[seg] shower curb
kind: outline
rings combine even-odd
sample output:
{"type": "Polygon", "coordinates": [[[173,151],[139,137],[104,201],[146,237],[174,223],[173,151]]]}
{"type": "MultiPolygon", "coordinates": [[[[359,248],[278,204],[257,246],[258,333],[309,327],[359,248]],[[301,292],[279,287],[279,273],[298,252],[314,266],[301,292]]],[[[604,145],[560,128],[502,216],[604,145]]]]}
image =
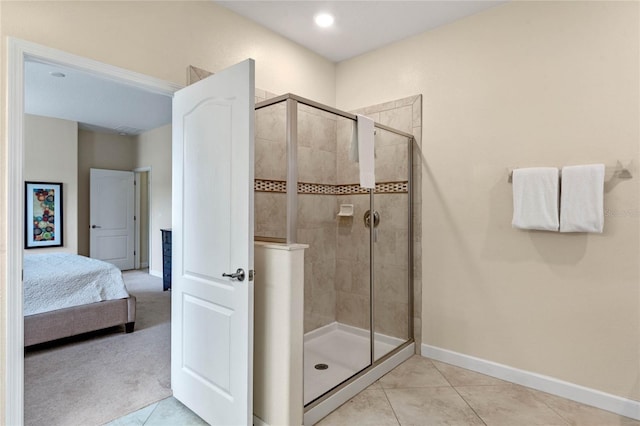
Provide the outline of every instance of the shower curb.
{"type": "Polygon", "coordinates": [[[310,426],[316,423],[353,397],[372,384],[381,377],[414,355],[415,351],[415,344],[411,343],[396,353],[391,356],[382,363],[374,367],[370,370],[316,405],[307,410],[304,414],[304,426],[310,426]]]}

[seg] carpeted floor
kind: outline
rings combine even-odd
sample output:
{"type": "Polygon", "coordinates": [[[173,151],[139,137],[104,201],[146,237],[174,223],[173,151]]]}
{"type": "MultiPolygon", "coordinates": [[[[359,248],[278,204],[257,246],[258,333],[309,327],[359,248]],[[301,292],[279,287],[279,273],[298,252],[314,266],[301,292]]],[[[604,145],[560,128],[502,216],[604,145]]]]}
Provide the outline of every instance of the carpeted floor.
{"type": "Polygon", "coordinates": [[[162,279],[148,275],[145,271],[132,271],[123,273],[128,290],[137,297],[137,310],[135,332],[126,335],[121,327],[78,338],[66,339],[63,344],[41,345],[25,352],[25,425],[35,425],[100,425],[172,395],[170,381],[170,292],[162,292],[162,279]]]}

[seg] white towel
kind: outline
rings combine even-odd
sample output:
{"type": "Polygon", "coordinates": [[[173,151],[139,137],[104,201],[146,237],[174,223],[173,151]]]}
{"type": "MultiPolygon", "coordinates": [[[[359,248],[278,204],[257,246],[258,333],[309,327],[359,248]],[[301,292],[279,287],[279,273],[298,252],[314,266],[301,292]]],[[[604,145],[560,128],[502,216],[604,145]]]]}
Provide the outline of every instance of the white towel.
{"type": "Polygon", "coordinates": [[[599,233],[603,232],[604,218],[603,197],[605,168],[604,164],[594,164],[592,165],[570,166],[562,168],[561,204],[560,221],[560,232],[590,232],[599,233]]]}
{"type": "Polygon", "coordinates": [[[538,167],[536,168],[525,168],[513,170],[512,180],[513,184],[513,202],[514,207],[512,224],[513,228],[553,231],[558,231],[559,226],[558,211],[559,179],[559,173],[557,168],[547,167],[538,167]]]}
{"type": "Polygon", "coordinates": [[[375,189],[375,166],[374,143],[374,122],[370,118],[358,114],[357,117],[358,154],[360,174],[360,187],[375,189]]]}

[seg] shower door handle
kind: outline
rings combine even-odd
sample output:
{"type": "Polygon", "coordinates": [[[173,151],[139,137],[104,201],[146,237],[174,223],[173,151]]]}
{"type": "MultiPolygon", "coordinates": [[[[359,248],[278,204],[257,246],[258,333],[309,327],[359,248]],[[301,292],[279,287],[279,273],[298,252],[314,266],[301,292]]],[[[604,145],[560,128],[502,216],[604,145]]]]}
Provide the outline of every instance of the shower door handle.
{"type": "MultiPolygon", "coordinates": [[[[371,211],[367,210],[364,215],[363,219],[364,221],[365,227],[369,228],[371,224],[371,211]]],[[[378,211],[374,211],[373,214],[373,224],[374,228],[377,228],[380,222],[380,215],[378,211]]]]}
{"type": "MultiPolygon", "coordinates": [[[[377,242],[378,236],[378,229],[377,229],[380,222],[380,216],[379,212],[374,210],[373,215],[373,243],[377,242]]],[[[366,228],[370,228],[371,226],[371,211],[367,210],[364,215],[364,223],[366,228]]]]}
{"type": "Polygon", "coordinates": [[[244,281],[245,277],[245,273],[243,269],[239,267],[235,273],[223,273],[222,275],[223,277],[227,277],[238,280],[239,281],[244,281]]]}

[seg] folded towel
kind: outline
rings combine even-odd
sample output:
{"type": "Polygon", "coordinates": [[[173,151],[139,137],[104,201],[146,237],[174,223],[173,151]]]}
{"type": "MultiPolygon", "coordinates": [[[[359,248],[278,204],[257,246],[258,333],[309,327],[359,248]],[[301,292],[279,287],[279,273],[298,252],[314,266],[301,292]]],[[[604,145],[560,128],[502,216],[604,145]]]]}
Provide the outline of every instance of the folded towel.
{"type": "Polygon", "coordinates": [[[560,232],[592,232],[599,233],[603,232],[604,218],[603,198],[605,166],[601,163],[592,165],[570,166],[562,167],[562,187],[561,191],[560,232]]]}
{"type": "Polygon", "coordinates": [[[513,170],[512,180],[513,184],[513,199],[514,207],[512,224],[513,228],[554,231],[558,231],[559,226],[558,211],[559,179],[558,168],[540,167],[538,168],[525,168],[513,170]]]}
{"type": "Polygon", "coordinates": [[[375,189],[375,168],[374,145],[374,122],[369,118],[361,115],[357,115],[357,128],[358,152],[360,175],[360,187],[375,189]]]}

